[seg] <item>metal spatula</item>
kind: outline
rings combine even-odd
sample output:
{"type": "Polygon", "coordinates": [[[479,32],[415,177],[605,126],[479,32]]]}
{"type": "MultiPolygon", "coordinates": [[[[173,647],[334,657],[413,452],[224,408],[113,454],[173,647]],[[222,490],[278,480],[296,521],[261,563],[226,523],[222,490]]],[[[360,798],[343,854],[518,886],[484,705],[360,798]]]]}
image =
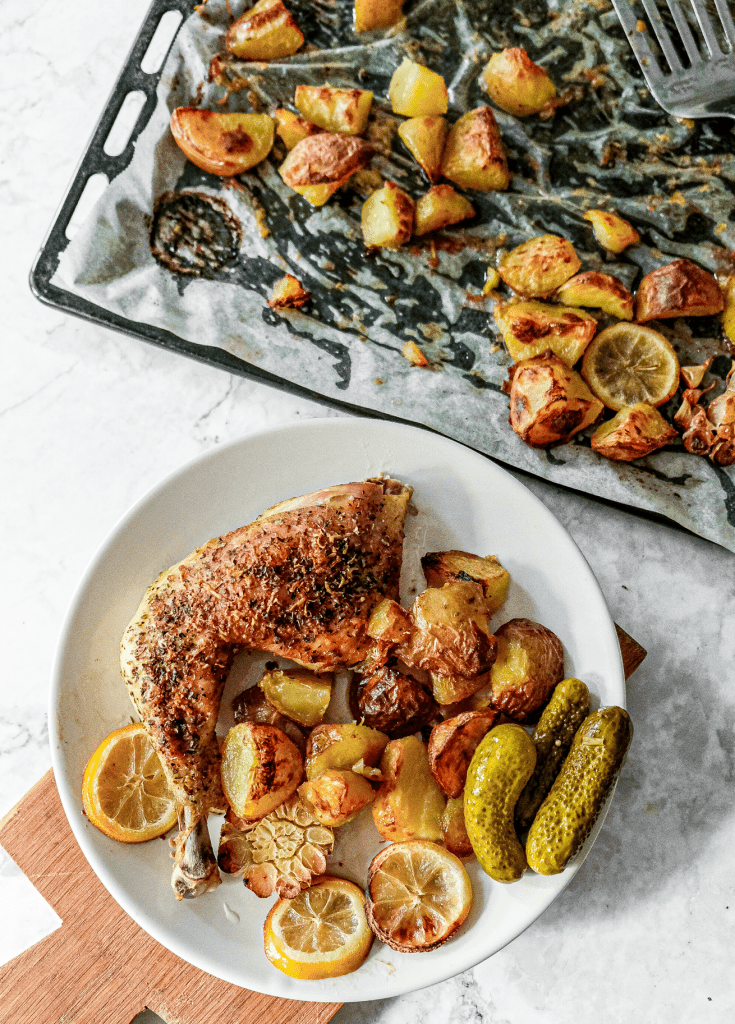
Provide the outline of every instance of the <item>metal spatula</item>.
{"type": "Polygon", "coordinates": [[[718,116],[735,117],[735,24],[730,0],[663,0],[612,0],[627,37],[639,62],[652,96],[665,111],[678,117],[695,118],[718,116]],[[668,8],[675,30],[671,31],[663,21],[661,11],[668,8]],[[696,19],[696,29],[692,23],[692,13],[696,19]]]}

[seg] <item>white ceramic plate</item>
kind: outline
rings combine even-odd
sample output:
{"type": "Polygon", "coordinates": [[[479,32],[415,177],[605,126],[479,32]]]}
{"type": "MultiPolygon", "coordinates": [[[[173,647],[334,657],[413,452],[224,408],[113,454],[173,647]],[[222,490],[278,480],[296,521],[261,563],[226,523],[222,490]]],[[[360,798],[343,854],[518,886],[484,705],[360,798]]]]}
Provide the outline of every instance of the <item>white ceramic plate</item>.
{"type": "MultiPolygon", "coordinates": [[[[473,862],[469,863],[475,899],[470,916],[457,938],[432,953],[402,954],[376,942],[366,963],[354,974],[323,982],[294,981],[271,966],[263,954],[262,926],[272,901],[259,899],[230,877],[213,893],[193,901],[176,902],[170,887],[171,860],[167,841],[128,846],[106,838],[83,817],[79,788],[86,760],[106,734],[131,720],[133,709],[119,673],[119,641],[147,586],[163,571],[206,540],[247,523],[275,502],[334,484],[361,480],[384,472],[412,486],[418,515],[408,517],[401,596],[407,602],[412,586],[423,587],[419,558],[425,551],[456,548],[498,556],[512,576],[509,598],[492,625],[521,614],[541,622],[559,634],[566,651],[566,674],[581,677],[590,687],[594,705],[625,704],[623,668],[614,628],[598,584],[575,543],[542,503],[513,477],[482,456],[457,443],[420,429],[373,420],[348,418],[313,421],[252,436],[214,450],[180,470],[151,491],[118,524],[88,570],[75,597],[61,637],[52,689],[50,721],[53,762],[63,806],[85,856],[109,892],[140,926],[181,958],[216,976],[249,989],[281,997],[335,1002],[387,998],[444,980],[483,961],[527,928],[571,880],[595,837],[561,875],[546,878],[528,873],[514,885],[495,884],[473,862]]],[[[344,826],[332,859],[333,870],[364,884],[366,867],[380,843],[368,813],[350,836],[344,826]]],[[[238,662],[223,702],[222,722],[226,728],[229,697],[257,669],[257,657],[238,662]]],[[[220,830],[211,822],[215,845],[220,830]]]]}

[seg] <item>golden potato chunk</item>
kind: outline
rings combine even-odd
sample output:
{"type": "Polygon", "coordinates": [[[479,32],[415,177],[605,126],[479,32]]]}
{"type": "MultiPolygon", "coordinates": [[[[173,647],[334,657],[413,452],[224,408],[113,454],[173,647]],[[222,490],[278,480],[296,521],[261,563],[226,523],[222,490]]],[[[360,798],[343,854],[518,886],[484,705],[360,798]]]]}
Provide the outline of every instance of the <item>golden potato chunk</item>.
{"type": "Polygon", "coordinates": [[[685,316],[703,316],[717,314],[724,309],[724,297],[715,277],[689,260],[679,259],[648,274],[641,280],[636,297],[636,321],[643,323],[656,319],[664,319],[685,316]]]}
{"type": "Polygon", "coordinates": [[[507,112],[520,117],[536,114],[544,110],[556,96],[555,86],[545,71],[531,60],[524,49],[515,47],[506,49],[492,55],[481,76],[482,85],[496,104],[507,112]]]}
{"type": "Polygon", "coordinates": [[[434,186],[423,196],[417,201],[415,209],[415,235],[421,235],[450,226],[463,220],[475,216],[475,209],[467,199],[457,193],[451,185],[441,184],[434,186]]]}
{"type": "Polygon", "coordinates": [[[429,365],[429,360],[419,346],[414,341],[408,340],[402,347],[402,356],[415,366],[421,367],[425,367],[429,365]]]}
{"type": "Polygon", "coordinates": [[[438,116],[413,117],[398,127],[398,135],[424,171],[433,185],[438,179],[441,172],[441,163],[446,137],[449,130],[449,125],[445,118],[438,116]]]}
{"type": "Polygon", "coordinates": [[[413,232],[415,207],[412,199],[393,182],[387,181],[384,187],[373,192],[363,205],[361,222],[364,242],[367,247],[376,247],[397,248],[409,241],[413,232]]]}
{"type": "Polygon", "coordinates": [[[355,32],[361,32],[388,28],[396,24],[402,17],[403,0],[355,0],[354,10],[355,18],[355,32]]]}
{"type": "Polygon", "coordinates": [[[627,406],[620,410],[613,419],[602,424],[591,437],[591,445],[594,450],[605,457],[617,461],[631,461],[648,455],[676,439],[678,435],[676,431],[661,415],[655,407],[643,402],[631,406],[627,406]]]}
{"type": "Polygon", "coordinates": [[[230,26],[225,39],[226,48],[237,57],[245,60],[268,61],[288,56],[296,52],[304,41],[304,37],[281,0],[260,0],[251,9],[247,11],[230,26]]]}
{"type": "Polygon", "coordinates": [[[550,305],[534,301],[512,304],[497,304],[494,310],[495,319],[511,357],[516,361],[536,356],[549,349],[571,367],[575,364],[582,355],[597,330],[597,321],[590,314],[578,309],[550,305]]]}
{"type": "Polygon", "coordinates": [[[305,290],[299,281],[294,276],[287,274],[275,283],[268,305],[273,309],[296,308],[303,306],[311,297],[311,293],[305,290]]]}
{"type": "Polygon", "coordinates": [[[334,827],[352,820],[366,807],[372,803],[375,797],[375,791],[368,780],[363,776],[350,771],[331,769],[304,783],[297,790],[302,803],[317,821],[328,827],[334,827]]]}
{"type": "Polygon", "coordinates": [[[594,423],[603,411],[603,403],[594,396],[580,375],[558,357],[548,351],[535,357],[515,363],[509,370],[509,379],[503,388],[510,396],[510,425],[524,442],[533,447],[547,447],[569,441],[575,434],[594,423]]]}
{"type": "Polygon", "coordinates": [[[565,305],[573,307],[588,307],[597,308],[621,320],[633,320],[633,296],[625,286],[617,277],[595,271],[588,271],[574,276],[564,283],[556,293],[556,298],[565,305]]]}
{"type": "Polygon", "coordinates": [[[325,771],[333,769],[352,770],[353,766],[361,762],[366,767],[376,767],[390,738],[386,734],[362,725],[351,723],[345,724],[319,724],[312,730],[307,745],[305,765],[307,780],[314,779],[325,771]]]}
{"type": "Polygon", "coordinates": [[[406,641],[410,636],[413,628],[409,614],[401,605],[391,599],[384,599],[376,607],[370,617],[366,631],[370,638],[396,644],[406,641]]]}
{"type": "Polygon", "coordinates": [[[464,814],[464,803],[463,794],[458,797],[449,799],[440,820],[443,841],[447,850],[456,856],[465,859],[471,858],[474,852],[466,828],[464,814]]]}
{"type": "Polygon", "coordinates": [[[430,772],[426,745],[414,735],[403,738],[392,740],[386,747],[380,762],[380,768],[383,779],[379,786],[372,808],[373,819],[381,838],[394,842],[413,839],[442,840],[440,819],[447,801],[430,772]]]}
{"type": "Polygon", "coordinates": [[[261,162],[271,150],[274,137],[274,124],[272,118],[265,114],[224,113],[189,107],[178,107],[172,112],[170,126],[176,143],[190,161],[207,172],[220,176],[233,176],[241,173],[261,162]]]}
{"type": "Polygon", "coordinates": [[[333,678],[331,674],[318,675],[307,670],[299,669],[275,670],[264,673],[258,684],[269,703],[280,713],[303,726],[312,727],[321,722],[330,702],[333,678]]]}
{"type": "Polygon", "coordinates": [[[431,694],[420,681],[398,670],[393,661],[368,674],[354,676],[349,688],[349,703],[351,714],[356,721],[387,734],[393,739],[415,733],[438,716],[438,708],[431,694]]]}
{"type": "Polygon", "coordinates": [[[229,729],[222,751],[221,774],[223,791],[230,806],[239,819],[256,819],[264,816],[284,802],[296,790],[303,776],[304,764],[299,750],[282,730],[273,725],[244,722],[229,729]]]}
{"type": "Polygon", "coordinates": [[[349,135],[359,135],[365,130],[374,94],[367,90],[337,88],[329,86],[316,86],[300,85],[296,87],[294,103],[304,118],[329,132],[337,132],[349,135]]]}
{"type": "Polygon", "coordinates": [[[725,336],[732,342],[735,343],[735,274],[728,277],[723,290],[724,302],[723,318],[722,325],[725,336]]]}
{"type": "Polygon", "coordinates": [[[274,110],[273,116],[277,124],[276,133],[282,140],[287,149],[291,150],[297,143],[310,136],[321,133],[324,129],[289,110],[283,109],[274,110]]]}
{"type": "Polygon", "coordinates": [[[493,708],[483,710],[471,711],[446,720],[433,727],[428,744],[428,752],[430,769],[440,788],[448,797],[455,798],[459,797],[464,789],[469,764],[480,741],[493,726],[500,713],[493,708]]]}
{"type": "Polygon", "coordinates": [[[515,721],[521,723],[533,721],[548,700],[554,688],[564,677],[564,651],[560,640],[553,632],[540,624],[524,618],[517,618],[508,621],[497,630],[497,656],[491,670],[492,700],[493,707],[503,712],[515,721]]]}
{"type": "Polygon", "coordinates": [[[462,188],[482,191],[507,189],[510,181],[507,158],[498,126],[493,113],[489,107],[480,107],[463,115],[450,130],[445,145],[441,166],[441,174],[462,188]]]}
{"type": "Polygon", "coordinates": [[[440,116],[446,114],[448,107],[448,94],[443,77],[435,72],[405,57],[392,76],[389,87],[389,95],[393,112],[410,118],[425,116],[440,116]]]}
{"type": "Polygon", "coordinates": [[[296,144],[288,154],[279,170],[281,177],[286,184],[305,198],[314,206],[321,206],[356,171],[365,165],[374,153],[373,147],[361,139],[334,133],[323,132],[306,138],[296,144]]]}
{"type": "Polygon", "coordinates": [[[440,552],[429,552],[420,559],[427,585],[431,588],[441,587],[447,583],[474,582],[482,587],[486,613],[491,615],[498,611],[506,599],[510,578],[509,573],[503,567],[495,556],[481,557],[458,549],[440,552]]]}
{"type": "Polygon", "coordinates": [[[600,210],[589,210],[584,215],[584,219],[592,224],[595,236],[600,245],[609,251],[615,253],[619,253],[629,246],[637,244],[640,240],[639,234],[631,224],[615,212],[600,210]]]}
{"type": "Polygon", "coordinates": [[[501,260],[498,270],[501,278],[514,292],[525,297],[532,298],[544,297],[552,293],[580,269],[581,263],[571,242],[556,235],[549,234],[533,238],[515,248],[501,260]]]}

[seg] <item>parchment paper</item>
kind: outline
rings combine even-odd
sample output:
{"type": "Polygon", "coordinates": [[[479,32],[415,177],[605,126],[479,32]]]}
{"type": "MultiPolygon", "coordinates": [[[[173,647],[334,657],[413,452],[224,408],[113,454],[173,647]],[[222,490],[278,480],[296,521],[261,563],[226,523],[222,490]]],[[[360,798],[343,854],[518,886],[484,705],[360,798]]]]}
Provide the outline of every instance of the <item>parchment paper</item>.
{"type": "MultiPolygon", "coordinates": [[[[225,53],[224,34],[231,20],[224,0],[213,0],[183,23],[160,80],[156,110],[139,138],[130,165],[113,180],[63,255],[53,283],[134,321],[156,326],[199,344],[215,346],[321,395],[428,425],[510,465],[578,490],[663,515],[735,552],[735,467],[723,469],[677,445],[631,464],[608,462],[590,450],[588,434],[547,452],[527,448],[508,426],[508,398],[499,391],[511,362],[494,327],[492,299],[480,296],[487,267],[497,254],[535,235],[552,232],[572,239],[585,269],[603,269],[631,285],[643,273],[683,255],[716,273],[732,272],[735,241],[735,138],[731,121],[684,122],[668,116],[653,102],[608,0],[577,2],[407,0],[405,24],[388,32],[357,36],[352,29],[352,0],[292,0],[287,5],[307,37],[307,51],[265,66],[225,59],[215,82],[207,82],[211,58],[225,53]],[[200,105],[211,109],[269,111],[292,104],[295,84],[369,87],[375,95],[368,135],[380,149],[370,166],[418,198],[429,186],[398,138],[387,95],[390,75],[408,53],[443,74],[449,87],[450,118],[489,102],[477,79],[491,52],[509,45],[522,45],[550,74],[569,102],[547,120],[496,113],[514,176],[508,193],[470,193],[478,220],[396,252],[365,253],[359,217],[367,192],[356,179],[318,210],[284,186],[276,170],[286,151],[277,150],[235,187],[189,165],[168,131],[170,112],[178,105],[200,105]],[[151,256],[149,238],[155,201],[168,191],[193,191],[221,198],[243,227],[240,252],[227,266],[204,277],[174,274],[151,256]],[[611,208],[633,221],[643,241],[615,259],[601,251],[582,215],[588,208],[611,208]],[[266,305],[273,283],[288,270],[314,297],[302,310],[275,312],[266,305]],[[430,368],[413,367],[400,353],[408,339],[416,340],[432,363],[430,368]]],[[[704,384],[716,379],[719,393],[733,352],[713,318],[654,324],[672,339],[683,365],[716,356],[704,384]]],[[[679,404],[675,398],[664,411],[670,419],[679,404]]],[[[231,3],[234,16],[252,4],[231,3]]]]}

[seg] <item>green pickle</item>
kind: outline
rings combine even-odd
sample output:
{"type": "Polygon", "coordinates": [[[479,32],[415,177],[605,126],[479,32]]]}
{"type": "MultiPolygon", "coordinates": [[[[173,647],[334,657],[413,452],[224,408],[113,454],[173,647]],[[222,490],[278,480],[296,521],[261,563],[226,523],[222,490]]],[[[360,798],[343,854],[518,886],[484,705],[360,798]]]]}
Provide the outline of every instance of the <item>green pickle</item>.
{"type": "Polygon", "coordinates": [[[526,855],[515,831],[514,812],[516,802],[533,771],[536,760],[536,749],[530,736],[520,725],[504,724],[491,729],[478,745],[469,767],[464,796],[465,823],[472,848],[483,870],[491,877],[500,882],[510,883],[521,878],[527,866],[526,855]]]}
{"type": "Polygon", "coordinates": [[[578,728],[589,713],[590,701],[589,691],[584,682],[575,678],[567,678],[557,685],[535,728],[532,736],[537,752],[536,766],[516,805],[515,814],[516,827],[521,835],[529,829],[540,807],[551,788],[569,751],[578,728]]]}
{"type": "Polygon", "coordinates": [[[528,833],[526,852],[529,866],[538,874],[551,875],[561,872],[571,858],[581,847],[588,836],[623,765],[633,734],[632,722],[625,710],[614,706],[602,709],[588,716],[577,731],[570,751],[549,793],[537,814],[528,833]]]}

